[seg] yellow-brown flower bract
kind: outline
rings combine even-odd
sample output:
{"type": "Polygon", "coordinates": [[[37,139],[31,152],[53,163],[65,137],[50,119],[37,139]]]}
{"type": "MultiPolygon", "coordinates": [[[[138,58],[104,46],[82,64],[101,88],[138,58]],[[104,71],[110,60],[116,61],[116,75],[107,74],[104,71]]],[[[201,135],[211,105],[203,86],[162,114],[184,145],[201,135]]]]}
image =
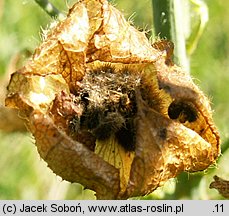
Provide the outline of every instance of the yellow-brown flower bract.
{"type": "Polygon", "coordinates": [[[13,74],[8,87],[8,93],[5,106],[18,108],[35,138],[39,154],[53,171],[67,181],[80,183],[86,187],[95,190],[98,199],[125,199],[130,197],[144,195],[150,193],[169,179],[175,177],[183,171],[193,172],[203,170],[215,162],[220,152],[220,144],[218,132],[214,125],[209,101],[193,82],[189,74],[171,62],[171,43],[169,48],[164,40],[152,46],[148,41],[143,32],[139,32],[125,20],[122,14],[105,0],[84,0],[75,4],[70,10],[67,17],[53,28],[25,66],[13,74]],[[126,142],[131,143],[130,147],[125,146],[126,142]],[[129,140],[128,133],[133,139],[129,140]],[[103,134],[103,129],[108,134],[103,134]]]}

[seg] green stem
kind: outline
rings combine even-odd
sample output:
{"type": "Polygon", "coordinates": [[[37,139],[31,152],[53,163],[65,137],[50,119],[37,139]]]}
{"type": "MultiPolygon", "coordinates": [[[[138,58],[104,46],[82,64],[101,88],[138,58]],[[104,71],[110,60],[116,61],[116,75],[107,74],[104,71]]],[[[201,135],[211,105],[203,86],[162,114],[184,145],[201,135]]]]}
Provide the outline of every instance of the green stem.
{"type": "Polygon", "coordinates": [[[190,70],[189,59],[186,52],[186,36],[189,30],[190,32],[189,15],[189,0],[152,0],[153,6],[154,27],[155,35],[159,35],[161,38],[165,38],[173,42],[175,46],[174,53],[174,62],[179,65],[188,72],[190,70]]]}
{"type": "Polygon", "coordinates": [[[192,13],[194,14],[192,20],[193,25],[192,30],[186,43],[186,48],[188,55],[191,55],[193,53],[197,46],[199,40],[205,28],[208,21],[208,9],[206,4],[201,0],[189,0],[192,6],[192,13]]]}
{"type": "Polygon", "coordinates": [[[35,0],[35,1],[47,14],[53,18],[61,20],[62,18],[63,20],[64,15],[51,3],[47,0],[35,0]]]}
{"type": "Polygon", "coordinates": [[[221,153],[224,154],[229,148],[229,139],[227,139],[223,144],[221,147],[221,153]]]}

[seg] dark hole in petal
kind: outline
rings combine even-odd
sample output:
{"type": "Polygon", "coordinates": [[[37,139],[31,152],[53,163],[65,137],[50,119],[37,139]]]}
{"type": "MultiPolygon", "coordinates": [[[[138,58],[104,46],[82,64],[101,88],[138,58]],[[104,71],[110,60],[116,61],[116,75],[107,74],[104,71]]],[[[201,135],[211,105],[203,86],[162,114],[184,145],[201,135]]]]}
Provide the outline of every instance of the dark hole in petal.
{"type": "Polygon", "coordinates": [[[193,104],[191,102],[181,101],[173,101],[170,105],[168,109],[168,114],[171,120],[172,119],[178,119],[181,123],[185,123],[186,121],[191,122],[192,122],[196,121],[198,116],[197,111],[193,104]]]}

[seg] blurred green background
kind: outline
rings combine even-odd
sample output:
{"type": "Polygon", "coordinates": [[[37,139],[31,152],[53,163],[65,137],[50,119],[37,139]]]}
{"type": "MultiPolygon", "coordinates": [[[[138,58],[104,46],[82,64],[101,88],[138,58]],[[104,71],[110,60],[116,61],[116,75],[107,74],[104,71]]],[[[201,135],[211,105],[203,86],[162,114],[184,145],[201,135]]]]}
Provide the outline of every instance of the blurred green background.
{"type": "MultiPolygon", "coordinates": [[[[144,199],[223,199],[216,190],[208,188],[212,178],[216,174],[221,177],[229,180],[229,152],[228,148],[229,142],[228,124],[229,116],[229,45],[228,41],[229,33],[229,2],[226,0],[217,0],[219,1],[205,0],[209,10],[209,21],[199,42],[197,49],[191,57],[191,73],[195,81],[208,96],[212,102],[212,106],[214,110],[214,118],[221,135],[223,152],[216,166],[213,166],[204,172],[193,174],[182,173],[178,178],[170,180],[163,186],[144,199]]],[[[16,132],[10,134],[0,130],[0,199],[95,199],[93,192],[86,190],[82,190],[82,186],[78,184],[71,184],[56,176],[47,166],[45,162],[41,160],[36,150],[32,136],[28,133],[16,132]]],[[[3,80],[6,73],[12,69],[12,62],[19,53],[24,60],[28,51],[33,52],[34,48],[40,43],[41,39],[40,35],[41,29],[46,29],[52,20],[33,0],[0,0],[0,73],[3,80]]],[[[152,9],[150,0],[131,0],[127,1],[113,0],[113,4],[123,12],[128,19],[132,15],[131,19],[139,29],[152,29],[152,9]]],[[[54,0],[49,2],[51,2],[65,13],[74,1],[54,0]]]]}

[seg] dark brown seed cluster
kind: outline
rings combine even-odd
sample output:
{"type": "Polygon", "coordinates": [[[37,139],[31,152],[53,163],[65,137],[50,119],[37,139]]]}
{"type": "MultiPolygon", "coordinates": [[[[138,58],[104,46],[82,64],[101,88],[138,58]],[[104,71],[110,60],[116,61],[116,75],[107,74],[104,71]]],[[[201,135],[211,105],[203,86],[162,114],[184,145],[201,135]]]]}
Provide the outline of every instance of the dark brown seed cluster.
{"type": "Polygon", "coordinates": [[[73,118],[70,123],[72,128],[76,131],[82,130],[86,130],[90,132],[92,136],[99,140],[104,140],[109,139],[111,135],[115,135],[120,145],[122,145],[126,151],[135,151],[135,129],[134,120],[137,112],[136,95],[136,91],[140,84],[140,79],[139,75],[135,75],[129,68],[122,68],[121,70],[117,70],[109,64],[95,69],[90,70],[86,73],[84,78],[81,82],[76,95],[79,99],[80,102],[83,107],[83,112],[81,116],[73,118]]]}

